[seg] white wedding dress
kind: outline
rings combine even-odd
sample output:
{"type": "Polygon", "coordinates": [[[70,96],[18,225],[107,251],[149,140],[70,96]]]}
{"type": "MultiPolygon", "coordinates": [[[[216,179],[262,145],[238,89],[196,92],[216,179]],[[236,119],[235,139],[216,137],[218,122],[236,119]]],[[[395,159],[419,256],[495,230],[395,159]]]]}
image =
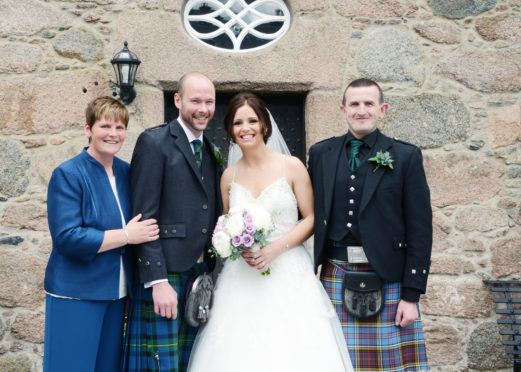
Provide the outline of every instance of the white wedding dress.
{"type": "MultiPolygon", "coordinates": [[[[199,332],[192,351],[188,372],[336,372],[353,371],[338,318],[325,291],[314,273],[311,259],[304,246],[298,246],[277,257],[270,265],[271,275],[263,276],[260,271],[250,267],[241,257],[235,261],[227,260],[217,281],[209,321],[199,332]]],[[[298,215],[297,202],[292,190],[285,177],[281,177],[266,187],[258,197],[254,198],[247,189],[234,181],[230,190],[230,207],[259,204],[269,211],[276,227],[269,240],[277,240],[291,230],[297,223],[298,215]]]]}

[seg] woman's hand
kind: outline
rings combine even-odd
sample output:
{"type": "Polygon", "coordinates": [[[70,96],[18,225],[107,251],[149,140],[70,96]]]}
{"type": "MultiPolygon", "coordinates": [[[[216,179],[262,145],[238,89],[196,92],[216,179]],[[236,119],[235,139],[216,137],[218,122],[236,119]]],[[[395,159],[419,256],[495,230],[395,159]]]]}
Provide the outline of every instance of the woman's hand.
{"type": "Polygon", "coordinates": [[[159,238],[159,230],[156,219],[149,219],[140,221],[142,214],[138,214],[128,222],[125,229],[128,236],[128,244],[137,244],[154,241],[159,238]]]}
{"type": "Polygon", "coordinates": [[[281,243],[273,242],[264,247],[257,251],[253,251],[250,249],[244,250],[241,255],[248,265],[260,271],[264,271],[268,270],[270,264],[281,254],[286,250],[286,246],[282,245],[281,243]]]}

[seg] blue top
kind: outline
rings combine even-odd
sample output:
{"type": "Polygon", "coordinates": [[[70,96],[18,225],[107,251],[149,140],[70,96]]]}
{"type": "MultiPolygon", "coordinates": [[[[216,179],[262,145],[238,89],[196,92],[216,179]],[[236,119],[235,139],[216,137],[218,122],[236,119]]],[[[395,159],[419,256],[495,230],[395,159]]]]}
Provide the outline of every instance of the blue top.
{"type": "MultiPolygon", "coordinates": [[[[120,257],[122,256],[130,292],[133,271],[130,257],[126,246],[98,253],[103,241],[105,230],[122,229],[121,213],[104,167],[84,150],[80,154],[58,166],[53,172],[48,188],[47,204],[48,220],[53,246],[46,270],[44,286],[47,292],[56,295],[89,300],[111,300],[119,298],[120,257]]],[[[131,205],[129,175],[129,164],[115,157],[113,167],[120,204],[126,223],[131,218],[131,205]]]]}

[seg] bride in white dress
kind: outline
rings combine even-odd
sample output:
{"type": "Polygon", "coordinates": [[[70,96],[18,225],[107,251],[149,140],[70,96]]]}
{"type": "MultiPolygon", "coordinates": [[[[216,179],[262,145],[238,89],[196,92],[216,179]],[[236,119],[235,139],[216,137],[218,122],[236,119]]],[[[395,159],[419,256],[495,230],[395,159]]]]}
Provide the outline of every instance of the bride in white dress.
{"type": "Polygon", "coordinates": [[[243,156],[236,164],[227,168],[221,179],[224,213],[236,206],[260,205],[271,214],[275,227],[268,239],[269,244],[257,252],[245,251],[237,261],[227,260],[217,281],[209,322],[199,331],[191,356],[188,372],[338,372],[353,371],[340,325],[335,311],[319,280],[315,276],[310,256],[302,244],[312,233],[314,219],[312,186],[306,169],[299,159],[269,150],[265,144],[272,131],[269,115],[263,102],[253,94],[242,93],[232,98],[225,117],[225,127],[228,134],[242,151],[243,156]],[[261,275],[269,266],[271,275],[261,275]],[[303,217],[298,223],[298,210],[303,217]]]}

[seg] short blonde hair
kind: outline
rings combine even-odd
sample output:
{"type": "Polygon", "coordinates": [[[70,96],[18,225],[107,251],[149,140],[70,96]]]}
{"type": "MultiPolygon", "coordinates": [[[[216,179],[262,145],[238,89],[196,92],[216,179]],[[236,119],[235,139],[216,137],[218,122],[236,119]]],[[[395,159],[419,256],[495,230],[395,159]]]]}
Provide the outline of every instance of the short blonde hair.
{"type": "Polygon", "coordinates": [[[95,122],[103,118],[112,119],[117,121],[121,121],[125,126],[125,129],[128,126],[129,116],[128,110],[126,108],[121,102],[109,96],[103,96],[95,99],[88,104],[86,111],[86,122],[91,130],[95,122]]]}

